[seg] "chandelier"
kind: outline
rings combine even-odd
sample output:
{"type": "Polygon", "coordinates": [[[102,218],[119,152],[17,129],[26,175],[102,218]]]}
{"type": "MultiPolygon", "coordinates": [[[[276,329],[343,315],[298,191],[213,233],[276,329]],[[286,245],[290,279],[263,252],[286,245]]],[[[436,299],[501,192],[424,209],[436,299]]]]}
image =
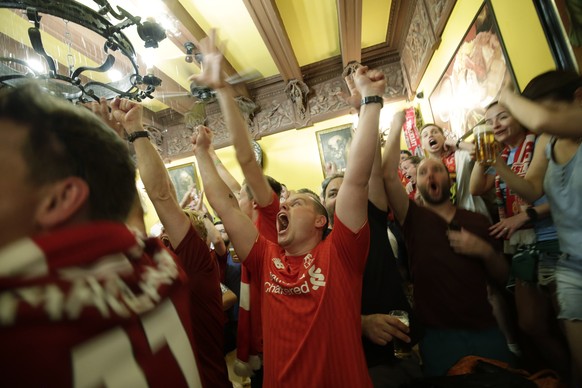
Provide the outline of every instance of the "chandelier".
{"type": "Polygon", "coordinates": [[[122,31],[134,25],[146,48],[156,48],[166,36],[164,29],[153,20],[143,21],[119,6],[114,10],[107,0],[95,0],[97,11],[76,1],[21,0],[17,1],[0,0],[4,28],[13,28],[12,36],[5,31],[0,42],[0,87],[17,85],[34,78],[50,93],[75,102],[85,102],[103,97],[108,99],[118,96],[139,101],[151,97],[156,87],[161,85],[161,80],[152,74],[140,75],[138,61],[133,45],[122,31]]]}

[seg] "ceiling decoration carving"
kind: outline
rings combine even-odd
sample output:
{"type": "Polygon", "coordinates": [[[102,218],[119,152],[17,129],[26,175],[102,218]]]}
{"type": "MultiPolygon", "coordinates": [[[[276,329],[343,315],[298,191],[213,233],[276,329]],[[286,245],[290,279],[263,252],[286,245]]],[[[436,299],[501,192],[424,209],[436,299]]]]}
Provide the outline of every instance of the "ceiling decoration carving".
{"type": "MultiPolygon", "coordinates": [[[[165,157],[172,159],[190,155],[190,137],[194,126],[204,123],[214,130],[216,147],[228,146],[230,141],[216,102],[202,103],[191,94],[188,76],[200,72],[191,43],[197,44],[214,27],[219,30],[222,39],[228,40],[225,53],[227,76],[234,76],[249,70],[248,63],[256,67],[254,78],[235,85],[252,137],[256,139],[285,130],[304,127],[349,112],[349,107],[336,95],[340,91],[348,92],[342,77],[355,62],[384,70],[389,80],[385,95],[388,100],[404,99],[413,96],[437,45],[456,0],[380,0],[372,2],[360,0],[232,0],[201,2],[182,0],[148,0],[148,8],[140,0],[109,0],[112,10],[119,6],[147,22],[147,11],[163,26],[162,19],[169,19],[166,37],[155,52],[157,63],[149,65],[143,43],[132,28],[122,29],[136,50],[136,66],[161,80],[151,98],[145,100],[148,122],[158,146],[165,157]]],[[[22,10],[7,9],[6,3],[25,2],[0,0],[0,57],[33,57],[34,51],[14,29],[16,24],[29,24],[22,10]]],[[[73,37],[70,43],[77,57],[100,64],[102,43],[91,41],[77,24],[69,23],[73,37]]],[[[47,53],[54,57],[59,69],[67,69],[66,56],[58,55],[51,50],[62,51],[64,16],[41,32],[47,53]]],[[[107,0],[77,0],[84,5],[97,11],[107,0]]],[[[56,7],[62,2],[54,0],[56,7]]]]}

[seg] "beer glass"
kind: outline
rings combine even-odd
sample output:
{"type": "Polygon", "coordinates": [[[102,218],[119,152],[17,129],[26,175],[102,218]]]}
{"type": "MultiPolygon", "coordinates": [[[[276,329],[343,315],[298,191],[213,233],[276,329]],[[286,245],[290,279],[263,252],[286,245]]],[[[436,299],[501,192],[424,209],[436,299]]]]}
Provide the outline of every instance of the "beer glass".
{"type": "Polygon", "coordinates": [[[484,166],[492,166],[496,161],[496,155],[495,140],[492,126],[484,123],[474,127],[473,131],[475,142],[475,153],[477,162],[484,166]]]}
{"type": "MultiPolygon", "coordinates": [[[[394,353],[395,357],[401,359],[409,358],[411,356],[411,352],[410,345],[395,337],[393,337],[393,341],[394,353]]],[[[409,326],[409,320],[408,313],[403,310],[393,310],[389,312],[389,315],[397,318],[403,323],[407,326],[409,326]]]]}

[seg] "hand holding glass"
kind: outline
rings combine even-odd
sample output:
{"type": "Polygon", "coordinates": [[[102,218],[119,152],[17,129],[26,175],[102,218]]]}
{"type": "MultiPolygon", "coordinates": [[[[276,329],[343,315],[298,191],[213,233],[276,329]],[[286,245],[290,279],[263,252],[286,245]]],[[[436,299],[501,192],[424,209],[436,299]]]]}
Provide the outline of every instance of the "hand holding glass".
{"type": "Polygon", "coordinates": [[[475,157],[477,162],[484,166],[490,166],[496,163],[496,155],[495,140],[492,126],[484,123],[476,126],[473,130],[475,141],[475,157]]]}
{"type": "MultiPolygon", "coordinates": [[[[411,355],[410,345],[397,338],[393,336],[393,341],[394,353],[395,357],[400,359],[409,358],[411,355]]],[[[408,313],[403,310],[393,310],[389,312],[389,315],[399,319],[401,322],[407,326],[409,326],[409,320],[408,313]]]]}

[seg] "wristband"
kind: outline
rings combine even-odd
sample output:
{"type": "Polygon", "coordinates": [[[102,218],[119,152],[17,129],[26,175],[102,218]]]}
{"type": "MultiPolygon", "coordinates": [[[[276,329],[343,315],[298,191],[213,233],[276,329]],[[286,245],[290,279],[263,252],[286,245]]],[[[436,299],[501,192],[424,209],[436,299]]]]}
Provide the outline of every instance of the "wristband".
{"type": "Polygon", "coordinates": [[[139,131],[133,132],[128,135],[127,140],[131,143],[132,143],[137,139],[143,137],[147,137],[149,140],[149,132],[144,130],[143,131],[139,131]]]}
{"type": "Polygon", "coordinates": [[[361,105],[364,105],[374,103],[378,103],[383,106],[384,102],[383,98],[380,96],[376,96],[378,95],[374,96],[370,96],[364,97],[361,101],[361,105]]]}

